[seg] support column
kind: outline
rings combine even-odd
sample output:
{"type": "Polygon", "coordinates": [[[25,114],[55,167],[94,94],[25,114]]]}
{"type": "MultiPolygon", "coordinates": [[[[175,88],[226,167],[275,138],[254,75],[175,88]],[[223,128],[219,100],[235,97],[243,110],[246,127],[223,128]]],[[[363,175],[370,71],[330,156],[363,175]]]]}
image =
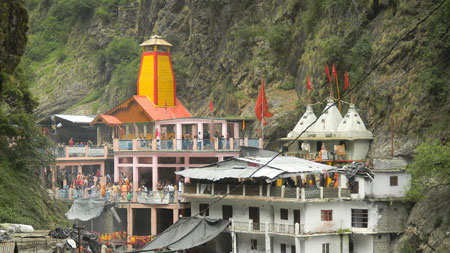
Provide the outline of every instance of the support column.
{"type": "Polygon", "coordinates": [[[190,160],[188,156],[185,156],[184,159],[184,168],[185,170],[189,168],[189,166],[190,160]]]}
{"type": "Polygon", "coordinates": [[[97,125],[97,130],[96,128],[97,132],[97,145],[100,145],[101,143],[101,126],[99,125],[97,125]]]}
{"type": "Polygon", "coordinates": [[[157,209],[155,208],[151,208],[151,235],[153,235],[153,236],[157,234],[157,209]]]}
{"type": "MultiPolygon", "coordinates": [[[[127,208],[127,236],[126,241],[129,242],[133,234],[133,210],[130,205],[127,208]]],[[[128,249],[129,251],[132,250],[132,244],[128,245],[128,249]]]]}
{"type": "Polygon", "coordinates": [[[231,230],[232,244],[232,251],[233,253],[237,253],[237,237],[236,232],[232,231],[231,230]]]}
{"type": "Polygon", "coordinates": [[[101,177],[104,177],[105,175],[105,161],[104,161],[100,163],[100,171],[101,177]]]}
{"type": "Polygon", "coordinates": [[[203,123],[198,123],[197,127],[198,129],[197,133],[198,132],[200,132],[200,133],[203,139],[203,123]]]}
{"type": "Polygon", "coordinates": [[[218,158],[218,162],[222,162],[223,160],[223,156],[219,156],[218,158]]]}
{"type": "Polygon", "coordinates": [[[227,130],[227,123],[226,121],[221,124],[222,128],[222,136],[224,136],[224,138],[227,138],[228,133],[227,130]]]}
{"type": "Polygon", "coordinates": [[[137,197],[137,192],[139,181],[138,161],[136,160],[138,160],[136,156],[133,156],[133,201],[136,201],[137,197]]]}
{"type": "MultiPolygon", "coordinates": [[[[267,231],[265,234],[265,252],[270,253],[271,251],[271,242],[270,237],[267,231]]],[[[268,225],[268,223],[265,224],[268,225]]]]}
{"type": "Polygon", "coordinates": [[[233,123],[234,136],[234,140],[235,138],[236,140],[240,138],[239,133],[239,123],[233,123]]]}
{"type": "Polygon", "coordinates": [[[152,159],[152,185],[153,191],[155,191],[157,190],[158,176],[158,158],[157,156],[153,156],[152,159]]]}
{"type": "Polygon", "coordinates": [[[300,246],[301,248],[300,243],[300,239],[301,238],[295,237],[295,249],[296,253],[300,253],[300,246]]]}
{"type": "Polygon", "coordinates": [[[119,182],[119,168],[118,166],[119,162],[119,158],[116,156],[114,156],[114,182],[119,182]]]}
{"type": "Polygon", "coordinates": [[[177,123],[176,126],[176,144],[177,150],[182,150],[182,125],[181,123],[177,123]]]}
{"type": "Polygon", "coordinates": [[[77,172],[81,174],[82,174],[82,166],[84,165],[81,164],[79,165],[77,165],[77,172]]]}
{"type": "Polygon", "coordinates": [[[52,175],[51,179],[52,177],[52,184],[51,182],[52,188],[53,189],[55,189],[56,185],[56,166],[52,166],[50,167],[51,169],[52,175]]]}
{"type": "MultiPolygon", "coordinates": [[[[181,157],[176,157],[176,164],[180,164],[181,162],[181,157]]],[[[176,175],[176,184],[177,186],[180,179],[180,175],[176,175]]],[[[181,170],[181,167],[178,167],[177,165],[176,170],[177,172],[181,170]]]]}
{"type": "Polygon", "coordinates": [[[176,223],[178,221],[179,217],[179,210],[178,208],[174,208],[173,211],[173,223],[176,223]]]}

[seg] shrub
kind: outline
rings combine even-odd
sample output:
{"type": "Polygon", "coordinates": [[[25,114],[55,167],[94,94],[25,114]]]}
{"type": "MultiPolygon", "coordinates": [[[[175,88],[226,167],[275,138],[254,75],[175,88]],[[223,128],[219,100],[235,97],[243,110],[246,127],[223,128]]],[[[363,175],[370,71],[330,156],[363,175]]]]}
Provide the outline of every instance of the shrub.
{"type": "Polygon", "coordinates": [[[129,37],[119,37],[121,38],[116,38],[111,41],[108,46],[105,50],[105,56],[107,61],[113,65],[116,65],[122,62],[127,63],[134,59],[138,58],[140,50],[139,49],[138,42],[133,39],[129,37]]]}
{"type": "Polygon", "coordinates": [[[294,89],[295,85],[295,83],[291,81],[288,81],[283,83],[279,86],[278,87],[279,89],[286,90],[290,90],[294,89]]]}

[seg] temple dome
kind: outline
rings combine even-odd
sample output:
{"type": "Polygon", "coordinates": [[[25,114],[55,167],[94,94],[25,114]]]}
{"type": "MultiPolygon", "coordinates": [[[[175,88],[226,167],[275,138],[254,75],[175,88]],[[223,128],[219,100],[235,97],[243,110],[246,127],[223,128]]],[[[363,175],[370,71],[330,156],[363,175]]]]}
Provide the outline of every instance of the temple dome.
{"type": "MultiPolygon", "coordinates": [[[[292,131],[290,132],[289,133],[287,137],[296,137],[303,132],[306,128],[307,127],[317,119],[317,118],[312,109],[312,105],[308,104],[305,112],[299,120],[298,122],[292,131]]],[[[311,126],[308,130],[307,132],[310,131],[313,126],[311,126]]]]}
{"type": "Polygon", "coordinates": [[[333,98],[327,98],[327,105],[324,109],[324,113],[320,116],[316,123],[312,126],[311,131],[307,131],[311,134],[315,134],[317,138],[318,137],[329,137],[333,136],[336,132],[337,128],[341,122],[343,118],[338,109],[334,104],[333,98]]]}
{"type": "Polygon", "coordinates": [[[339,125],[337,129],[336,134],[338,137],[373,137],[373,135],[371,131],[367,130],[363,122],[355,108],[355,104],[350,104],[350,106],[347,113],[339,125]]]}

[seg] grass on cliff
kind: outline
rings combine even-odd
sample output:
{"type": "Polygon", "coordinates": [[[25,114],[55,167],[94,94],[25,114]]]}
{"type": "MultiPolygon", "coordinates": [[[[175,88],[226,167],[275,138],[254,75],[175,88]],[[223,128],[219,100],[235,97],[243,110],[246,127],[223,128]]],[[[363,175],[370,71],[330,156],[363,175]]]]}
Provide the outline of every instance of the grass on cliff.
{"type": "Polygon", "coordinates": [[[57,202],[50,199],[46,190],[41,184],[38,177],[33,174],[19,170],[14,170],[8,162],[4,160],[0,162],[0,222],[28,224],[32,225],[36,229],[50,229],[56,226],[68,226],[69,222],[65,219],[64,214],[68,211],[68,207],[67,203],[57,202]]]}

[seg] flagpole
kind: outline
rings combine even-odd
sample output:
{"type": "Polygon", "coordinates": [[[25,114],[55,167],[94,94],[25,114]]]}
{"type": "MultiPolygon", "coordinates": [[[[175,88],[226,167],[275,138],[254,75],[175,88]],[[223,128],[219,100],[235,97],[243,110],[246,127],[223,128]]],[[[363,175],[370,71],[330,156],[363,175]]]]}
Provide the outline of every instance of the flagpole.
{"type": "Polygon", "coordinates": [[[338,100],[339,108],[339,112],[341,112],[341,107],[340,94],[338,81],[337,74],[336,75],[336,82],[337,86],[338,100]]]}

